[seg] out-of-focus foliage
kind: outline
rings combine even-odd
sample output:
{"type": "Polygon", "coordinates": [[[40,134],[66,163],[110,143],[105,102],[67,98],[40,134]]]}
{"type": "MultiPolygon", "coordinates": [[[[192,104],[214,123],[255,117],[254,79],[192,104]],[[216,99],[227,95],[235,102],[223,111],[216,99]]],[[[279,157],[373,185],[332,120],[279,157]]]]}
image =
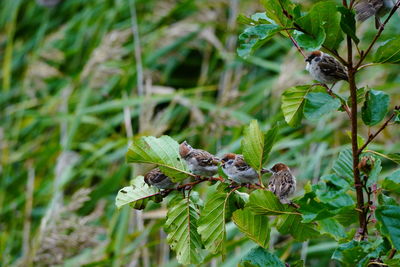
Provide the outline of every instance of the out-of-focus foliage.
{"type": "MultiPolygon", "coordinates": [[[[0,266],[47,266],[56,264],[106,266],[136,265],[143,266],[177,266],[176,256],[166,243],[166,239],[174,240],[174,232],[165,233],[163,229],[167,212],[164,203],[149,202],[144,211],[132,211],[127,205],[118,211],[114,204],[119,189],[127,185],[135,177],[145,173],[147,166],[126,164],[125,159],[128,143],[144,135],[160,136],[166,133],[178,141],[187,140],[193,145],[221,155],[228,151],[239,151],[244,126],[257,118],[261,129],[266,130],[285,118],[292,127],[281,125],[279,135],[269,157],[270,163],[283,162],[291,166],[298,180],[298,195],[304,195],[301,188],[309,181],[314,185],[310,192],[336,208],[349,211],[335,216],[345,226],[355,222],[350,201],[335,195],[336,188],[346,189],[333,177],[317,183],[323,174],[328,174],[338,154],[350,141],[346,132],[349,126],[344,113],[327,115],[316,123],[303,120],[291,110],[289,123],[287,113],[281,111],[280,100],[284,89],[310,83],[311,79],[304,70],[304,61],[288,39],[277,34],[273,37],[257,28],[238,38],[246,26],[236,21],[239,14],[246,16],[266,10],[257,1],[219,0],[214,1],[98,0],[65,0],[50,8],[39,4],[52,1],[0,1],[0,266]],[[254,37],[254,48],[237,42],[254,37]],[[242,47],[245,59],[239,58],[236,53],[236,47],[242,47]],[[135,43],[134,32],[139,36],[140,42],[135,43]]],[[[255,253],[264,261],[294,262],[306,256],[308,266],[323,266],[329,262],[337,243],[327,236],[320,236],[305,243],[283,238],[276,232],[270,233],[269,244],[275,248],[274,255],[259,248],[254,249],[254,228],[242,224],[243,214],[234,213],[234,222],[226,222],[226,256],[223,264],[220,255],[188,253],[177,257],[200,259],[221,266],[244,264],[255,253]]],[[[383,65],[364,69],[357,78],[361,87],[366,85],[391,95],[390,107],[399,102],[399,74],[397,65],[383,65]]],[[[399,129],[387,128],[371,147],[375,153],[382,153],[399,162],[399,129]]],[[[374,62],[393,62],[392,38],[400,33],[399,23],[389,23],[380,39],[385,45],[378,49],[374,62]]],[[[369,20],[358,28],[359,46],[364,49],[374,36],[375,29],[369,20]]],[[[396,166],[393,161],[383,160],[381,177],[396,181],[390,174],[396,166]]],[[[294,218],[282,218],[277,227],[286,233],[289,219],[310,230],[297,214],[294,218]]],[[[332,34],[324,27],[322,36],[326,45],[337,46],[332,34]]],[[[193,195],[191,217],[197,218],[197,212],[204,204],[193,195]]],[[[377,214],[384,216],[392,211],[391,204],[387,202],[377,214]]],[[[327,222],[322,226],[328,233],[341,228],[327,222]]],[[[305,20],[293,5],[290,10],[297,20],[305,20]]],[[[392,227],[390,217],[381,221],[383,229],[392,227]]],[[[196,189],[204,197],[209,186],[204,184],[196,189]]],[[[186,232],[198,239],[207,236],[206,230],[201,234],[186,232]]],[[[342,83],[337,90],[347,96],[347,87],[342,83]]],[[[340,13],[336,13],[333,31],[338,27],[340,13]]],[[[300,1],[307,10],[314,1],[300,1]]],[[[291,26],[281,16],[279,26],[291,26]]],[[[267,246],[266,240],[256,240],[259,245],[267,246]]],[[[368,129],[359,134],[368,139],[368,129]]],[[[253,20],[263,22],[261,15],[253,20]]],[[[273,34],[277,28],[268,26],[273,34]]],[[[276,1],[264,1],[264,6],[276,1]]],[[[207,211],[207,201],[201,211],[207,211]]],[[[367,254],[371,248],[362,248],[367,254]]]]}

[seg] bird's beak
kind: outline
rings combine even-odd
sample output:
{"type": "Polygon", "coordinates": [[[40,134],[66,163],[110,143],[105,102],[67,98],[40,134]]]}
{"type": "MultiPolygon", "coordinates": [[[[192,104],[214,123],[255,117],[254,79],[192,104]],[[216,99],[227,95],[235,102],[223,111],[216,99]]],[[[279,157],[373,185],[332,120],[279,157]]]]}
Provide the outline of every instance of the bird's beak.
{"type": "MultiPolygon", "coordinates": [[[[212,161],[213,166],[214,165],[218,165],[218,164],[220,161],[216,159],[212,161]]],[[[221,162],[222,162],[222,161],[221,160],[221,162]]]]}
{"type": "Polygon", "coordinates": [[[304,62],[308,62],[308,63],[312,61],[308,58],[304,60],[306,61],[304,62]]]}

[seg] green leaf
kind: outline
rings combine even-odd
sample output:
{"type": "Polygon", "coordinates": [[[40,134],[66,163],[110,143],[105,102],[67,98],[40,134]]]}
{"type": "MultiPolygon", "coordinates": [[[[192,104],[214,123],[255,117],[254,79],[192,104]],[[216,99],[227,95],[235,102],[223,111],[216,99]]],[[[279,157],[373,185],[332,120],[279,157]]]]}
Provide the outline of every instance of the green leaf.
{"type": "Polygon", "coordinates": [[[257,214],[268,215],[296,214],[293,208],[290,208],[286,205],[281,204],[277,197],[270,191],[260,189],[253,191],[250,195],[249,201],[246,205],[251,211],[257,214]]]}
{"type": "Polygon", "coordinates": [[[388,159],[400,165],[400,153],[395,153],[385,154],[377,152],[372,150],[368,150],[368,151],[381,157],[384,158],[388,159]]]}
{"type": "Polygon", "coordinates": [[[266,13],[267,17],[271,19],[278,25],[285,28],[290,27],[292,24],[291,20],[284,14],[283,9],[284,8],[287,12],[289,16],[293,16],[293,12],[294,6],[289,0],[263,0],[261,1],[266,11],[266,13]]]}
{"type": "Polygon", "coordinates": [[[319,220],[320,233],[323,234],[327,234],[331,236],[337,241],[341,239],[346,238],[346,232],[344,228],[336,219],[332,218],[327,218],[320,221],[319,220]]]}
{"type": "Polygon", "coordinates": [[[265,133],[264,138],[263,156],[263,160],[262,165],[266,164],[270,153],[274,144],[279,131],[279,125],[276,125],[270,129],[265,133]]]}
{"type": "Polygon", "coordinates": [[[391,242],[398,251],[400,248],[400,227],[399,229],[400,221],[400,206],[390,205],[382,205],[377,208],[375,213],[377,219],[380,223],[381,227],[381,234],[385,235],[391,242]]]}
{"type": "Polygon", "coordinates": [[[400,37],[397,37],[387,41],[377,49],[377,51],[375,54],[374,62],[377,63],[396,63],[396,64],[400,63],[400,37]]]}
{"type": "Polygon", "coordinates": [[[252,54],[256,49],[260,47],[269,40],[277,33],[282,29],[274,24],[262,24],[260,25],[252,26],[245,29],[243,33],[239,35],[239,39],[237,51],[238,55],[243,58],[246,58],[252,54]]]}
{"type": "Polygon", "coordinates": [[[219,190],[214,192],[208,196],[204,207],[201,212],[201,216],[198,222],[198,232],[201,236],[204,245],[207,250],[214,254],[221,252],[222,255],[225,255],[225,249],[226,233],[225,229],[226,213],[226,207],[229,194],[219,190]]]}
{"type": "Polygon", "coordinates": [[[300,47],[301,47],[308,51],[312,51],[319,50],[324,42],[326,37],[325,30],[321,27],[319,27],[318,31],[313,35],[306,34],[302,32],[295,30],[293,36],[296,41],[300,47]]]}
{"type": "Polygon", "coordinates": [[[355,13],[354,11],[349,9],[342,6],[338,7],[338,10],[341,14],[340,26],[344,33],[350,36],[354,41],[354,42],[358,44],[360,40],[358,38],[356,35],[356,26],[355,13]]]}
{"type": "Polygon", "coordinates": [[[307,34],[315,39],[320,39],[324,34],[324,41],[321,42],[327,47],[334,50],[338,49],[340,44],[343,39],[343,35],[340,26],[341,15],[336,8],[336,3],[332,1],[321,1],[323,2],[316,3],[306,15],[300,18],[296,19],[296,23],[300,25],[304,30],[305,28],[307,34]]]}
{"type": "Polygon", "coordinates": [[[162,197],[159,193],[158,189],[154,187],[148,186],[144,181],[142,176],[137,176],[133,181],[131,186],[125,187],[119,190],[116,199],[115,204],[118,209],[127,204],[130,204],[133,208],[138,209],[144,209],[148,201],[153,200],[151,201],[158,202],[162,201],[162,197]]]}
{"type": "Polygon", "coordinates": [[[313,223],[301,223],[302,218],[300,215],[294,214],[289,214],[287,215],[282,215],[277,218],[277,224],[276,226],[278,231],[282,234],[289,234],[293,236],[299,242],[308,240],[309,239],[317,238],[321,234],[315,229],[316,225],[313,223]]]}
{"type": "Polygon", "coordinates": [[[366,99],[363,106],[361,111],[362,119],[365,124],[369,126],[373,126],[379,123],[384,118],[388,111],[389,103],[389,95],[382,91],[371,90],[366,93],[366,99]]]}
{"type": "Polygon", "coordinates": [[[169,177],[170,177],[173,182],[179,182],[190,176],[194,176],[189,172],[185,161],[180,158],[179,151],[179,144],[169,136],[163,136],[159,138],[149,136],[147,137],[142,137],[134,141],[128,149],[127,158],[128,163],[140,163],[157,164],[162,172],[169,177]]]}
{"type": "Polygon", "coordinates": [[[242,232],[246,234],[246,236],[255,242],[263,248],[267,248],[270,236],[270,228],[268,224],[269,220],[268,221],[268,216],[262,215],[257,215],[253,213],[247,208],[243,209],[239,209],[234,212],[232,218],[234,222],[240,230],[242,232]]]}
{"type": "Polygon", "coordinates": [[[382,188],[395,193],[400,194],[400,169],[397,170],[383,180],[382,184],[382,188]]]}
{"type": "Polygon", "coordinates": [[[376,238],[371,238],[367,241],[359,241],[353,240],[347,243],[341,244],[339,246],[335,251],[332,258],[341,262],[342,266],[357,267],[363,267],[367,266],[370,259],[375,258],[373,259],[379,258],[389,250],[384,241],[380,236],[376,238]]]}
{"type": "Polygon", "coordinates": [[[246,127],[244,131],[244,135],[241,143],[242,151],[245,161],[253,168],[257,171],[261,170],[263,165],[265,164],[274,142],[277,134],[277,126],[271,129],[264,135],[259,126],[257,121],[253,120],[248,127],[246,127]]]}
{"type": "Polygon", "coordinates": [[[256,247],[258,248],[253,248],[241,261],[239,264],[240,267],[263,267],[268,266],[281,267],[285,267],[285,264],[281,262],[279,258],[275,255],[260,247],[256,247]]]}
{"type": "Polygon", "coordinates": [[[332,206],[333,207],[329,209],[340,209],[347,208],[354,205],[354,200],[346,193],[351,188],[346,186],[347,187],[338,186],[331,178],[336,176],[327,175],[320,178],[320,182],[313,186],[313,190],[316,194],[319,200],[323,202],[332,206]]]}
{"type": "Polygon", "coordinates": [[[301,121],[303,114],[303,109],[306,95],[308,94],[312,87],[311,85],[304,85],[292,87],[286,90],[285,91],[282,96],[282,103],[281,107],[286,121],[290,126],[295,127],[299,125],[301,121]]]}
{"type": "Polygon", "coordinates": [[[334,162],[333,169],[336,173],[338,175],[343,178],[345,178],[350,184],[353,180],[353,165],[352,150],[349,148],[344,148],[340,153],[338,159],[334,162]]]}
{"type": "Polygon", "coordinates": [[[264,136],[256,120],[253,120],[248,127],[245,128],[241,145],[242,149],[242,153],[246,162],[253,168],[257,171],[260,171],[262,168],[263,160],[264,136]]]}
{"type": "Polygon", "coordinates": [[[400,267],[400,254],[398,253],[391,259],[384,259],[384,263],[388,265],[386,266],[395,267],[400,267]]]}
{"type": "Polygon", "coordinates": [[[391,154],[387,154],[387,158],[398,164],[400,164],[400,153],[389,153],[391,154]]]}
{"type": "Polygon", "coordinates": [[[316,194],[314,192],[310,192],[305,194],[302,198],[297,201],[300,207],[299,210],[303,218],[303,222],[306,223],[318,220],[321,220],[335,215],[336,214],[330,211],[335,208],[328,203],[323,203],[314,199],[316,198],[316,194]]]}
{"type": "Polygon", "coordinates": [[[305,96],[306,100],[304,108],[304,114],[305,118],[309,120],[314,121],[321,119],[324,115],[336,110],[342,105],[339,99],[333,97],[326,93],[318,92],[314,93],[312,92],[305,96]]]}
{"type": "Polygon", "coordinates": [[[400,124],[400,110],[394,110],[395,116],[393,122],[396,124],[400,124]]]}
{"type": "Polygon", "coordinates": [[[368,250],[364,247],[366,246],[368,242],[364,241],[359,242],[354,240],[350,241],[350,242],[342,244],[337,248],[331,258],[341,262],[343,266],[347,266],[351,267],[355,266],[363,259],[367,256],[368,252],[368,250]]]}
{"type": "Polygon", "coordinates": [[[204,254],[202,250],[202,246],[201,238],[197,231],[197,222],[199,218],[198,209],[195,205],[193,197],[187,198],[183,198],[180,194],[170,201],[168,207],[167,220],[165,224],[166,232],[168,233],[167,240],[171,247],[171,249],[175,251],[178,262],[182,264],[198,264],[202,262],[204,258],[204,254]]]}

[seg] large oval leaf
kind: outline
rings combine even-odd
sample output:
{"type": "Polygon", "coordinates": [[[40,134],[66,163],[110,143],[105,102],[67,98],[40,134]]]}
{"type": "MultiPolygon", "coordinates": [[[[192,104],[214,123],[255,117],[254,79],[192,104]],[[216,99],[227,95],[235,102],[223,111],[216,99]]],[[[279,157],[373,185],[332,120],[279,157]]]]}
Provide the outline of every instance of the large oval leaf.
{"type": "Polygon", "coordinates": [[[299,214],[292,209],[286,205],[281,204],[277,197],[270,191],[260,189],[253,191],[250,195],[249,201],[246,205],[251,211],[257,214],[270,215],[295,214],[299,214]]]}
{"type": "Polygon", "coordinates": [[[243,33],[239,35],[239,45],[237,49],[238,55],[243,58],[246,58],[254,52],[254,51],[265,43],[281,30],[281,28],[274,24],[260,24],[262,25],[251,26],[245,29],[243,33]]]}
{"type": "Polygon", "coordinates": [[[382,205],[377,208],[375,215],[377,219],[381,225],[381,233],[390,239],[393,245],[397,250],[400,250],[400,227],[399,229],[400,221],[400,206],[390,205],[382,205]]]}
{"type": "Polygon", "coordinates": [[[170,202],[168,207],[167,220],[165,224],[166,232],[168,233],[167,240],[171,247],[176,253],[179,263],[184,264],[198,264],[203,261],[204,255],[202,248],[202,244],[200,236],[197,231],[197,222],[199,218],[199,212],[192,198],[184,198],[179,194],[172,200],[170,202]]]}
{"type": "Polygon", "coordinates": [[[304,115],[308,120],[315,121],[321,119],[324,115],[336,110],[342,105],[339,99],[333,97],[326,93],[318,92],[312,93],[307,94],[304,109],[304,115]]]}
{"type": "Polygon", "coordinates": [[[374,62],[379,63],[396,63],[396,64],[400,63],[400,37],[396,37],[396,38],[390,40],[386,42],[378,48],[377,52],[375,54],[374,62]]]}
{"type": "Polygon", "coordinates": [[[225,253],[225,245],[226,233],[225,229],[226,211],[226,206],[228,197],[228,193],[224,192],[216,191],[209,195],[205,203],[205,205],[201,213],[201,217],[199,221],[198,231],[200,235],[207,250],[214,254],[221,252],[223,256],[225,253]]]}
{"type": "MultiPolygon", "coordinates": [[[[296,23],[306,30],[306,34],[313,38],[313,40],[317,40],[322,41],[321,44],[331,49],[337,49],[343,39],[342,31],[340,25],[341,16],[336,7],[336,3],[332,1],[322,1],[315,4],[308,13],[304,16],[297,19],[296,23]]],[[[319,48],[318,47],[313,49],[315,50],[319,48]]]]}
{"type": "Polygon", "coordinates": [[[146,205],[149,200],[153,200],[154,202],[158,202],[162,201],[162,197],[157,189],[157,188],[149,186],[145,183],[142,176],[137,176],[133,181],[131,186],[125,187],[119,190],[116,199],[115,203],[118,209],[127,204],[130,204],[133,208],[138,209],[143,209],[146,205]]]}
{"type": "Polygon", "coordinates": [[[190,175],[193,176],[188,170],[186,162],[182,160],[179,154],[179,144],[175,140],[168,136],[163,136],[159,138],[150,136],[146,137],[142,137],[134,141],[129,148],[126,156],[129,163],[142,163],[157,164],[162,172],[166,175],[170,177],[173,182],[180,182],[190,175]]]}
{"type": "Polygon", "coordinates": [[[234,222],[241,231],[246,234],[247,237],[251,239],[263,248],[267,248],[269,243],[270,234],[270,230],[268,216],[264,215],[258,215],[253,213],[247,208],[240,210],[236,210],[233,214],[232,218],[234,222]]]}
{"type": "Polygon", "coordinates": [[[263,267],[267,266],[280,267],[285,267],[285,264],[281,262],[279,258],[275,255],[260,247],[259,247],[252,249],[241,261],[238,267],[263,267]]]}
{"type": "Polygon", "coordinates": [[[290,126],[295,127],[299,125],[301,121],[303,114],[303,109],[306,95],[308,94],[312,87],[311,85],[304,85],[292,87],[288,89],[283,93],[282,98],[282,103],[281,107],[286,121],[290,126]]]}
{"type": "Polygon", "coordinates": [[[276,126],[270,129],[265,135],[261,130],[257,121],[253,120],[248,127],[245,128],[243,138],[241,143],[242,153],[246,162],[253,168],[258,171],[260,171],[267,160],[270,152],[275,141],[276,136],[278,131],[278,127],[276,126]]]}
{"type": "Polygon", "coordinates": [[[371,90],[366,93],[366,98],[364,104],[362,108],[362,119],[366,125],[371,126],[378,124],[384,118],[387,113],[389,104],[389,95],[382,91],[371,90]]]}

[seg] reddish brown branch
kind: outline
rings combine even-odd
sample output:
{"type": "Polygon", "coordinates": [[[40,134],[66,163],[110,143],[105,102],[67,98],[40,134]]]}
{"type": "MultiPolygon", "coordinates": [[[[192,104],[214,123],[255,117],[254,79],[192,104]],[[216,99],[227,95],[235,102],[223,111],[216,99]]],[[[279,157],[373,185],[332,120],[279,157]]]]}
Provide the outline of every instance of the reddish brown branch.
{"type": "Polygon", "coordinates": [[[352,41],[350,36],[347,36],[348,63],[347,65],[348,73],[348,80],[350,89],[351,109],[351,141],[352,145],[353,165],[353,171],[354,181],[357,199],[357,208],[359,211],[359,223],[361,231],[361,239],[364,239],[365,235],[364,235],[367,231],[367,218],[366,213],[364,207],[364,201],[363,190],[360,177],[360,172],[358,168],[359,160],[358,150],[357,129],[357,89],[355,81],[355,77],[356,69],[353,65],[353,58],[352,41]]]}
{"type": "MultiPolygon", "coordinates": [[[[367,141],[359,149],[357,153],[359,155],[361,154],[363,150],[367,147],[369,143],[373,141],[380,133],[381,132],[388,126],[389,122],[393,119],[396,114],[396,112],[393,112],[393,113],[384,123],[374,134],[370,134],[367,141]]],[[[395,110],[399,110],[400,108],[400,107],[395,107],[395,110]]]]}

